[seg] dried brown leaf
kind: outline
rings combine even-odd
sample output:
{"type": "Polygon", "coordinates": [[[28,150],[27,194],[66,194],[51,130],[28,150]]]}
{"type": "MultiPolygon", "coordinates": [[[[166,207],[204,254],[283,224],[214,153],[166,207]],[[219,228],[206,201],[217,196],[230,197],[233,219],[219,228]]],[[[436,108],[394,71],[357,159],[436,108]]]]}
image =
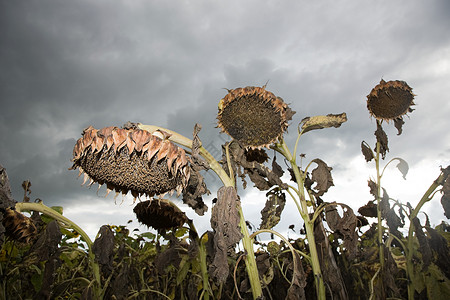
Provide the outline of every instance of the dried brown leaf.
{"type": "Polygon", "coordinates": [[[221,187],[217,193],[217,201],[212,209],[211,216],[211,226],[214,231],[214,256],[212,264],[210,266],[210,274],[217,282],[221,283],[225,282],[229,274],[228,259],[227,259],[229,251],[234,251],[234,247],[240,240],[242,236],[239,225],[240,219],[238,209],[240,202],[234,187],[221,187]]]}
{"type": "Polygon", "coordinates": [[[327,164],[323,161],[319,159],[314,159],[313,162],[317,163],[317,167],[311,172],[311,176],[312,181],[317,183],[315,187],[313,189],[314,194],[319,197],[326,193],[331,186],[334,186],[333,180],[331,174],[331,172],[332,168],[327,166],[327,164]]]}
{"type": "Polygon", "coordinates": [[[284,193],[278,189],[269,191],[266,195],[268,197],[265,206],[261,212],[261,218],[262,220],[260,225],[260,229],[270,229],[277,225],[281,218],[281,214],[284,208],[286,202],[286,198],[284,193]]]}
{"type": "Polygon", "coordinates": [[[342,207],[344,212],[342,218],[339,214],[336,208],[338,206],[330,205],[325,208],[326,218],[327,223],[334,232],[342,237],[344,245],[348,252],[349,259],[356,257],[357,252],[357,248],[358,238],[356,230],[358,223],[358,219],[351,208],[347,206],[342,207]]]}
{"type": "Polygon", "coordinates": [[[113,262],[114,240],[114,235],[112,231],[108,225],[102,225],[97,235],[98,236],[95,240],[92,247],[92,251],[94,252],[96,261],[98,262],[102,269],[106,274],[110,274],[113,269],[113,262]]]}
{"type": "Polygon", "coordinates": [[[369,146],[368,147],[367,143],[363,141],[361,144],[361,150],[365,158],[366,162],[370,162],[374,157],[373,153],[369,146]]]}
{"type": "Polygon", "coordinates": [[[377,217],[377,206],[378,205],[374,204],[373,200],[371,200],[365,205],[359,208],[358,211],[362,216],[369,217],[377,217]]]}
{"type": "MultiPolygon", "coordinates": [[[[450,219],[450,176],[447,175],[447,176],[442,187],[442,192],[443,194],[441,198],[441,203],[444,210],[444,213],[447,218],[450,219]]],[[[450,170],[450,166],[446,168],[450,170]]]]}
{"type": "Polygon", "coordinates": [[[337,128],[341,126],[343,123],[347,121],[347,117],[345,112],[340,114],[329,114],[325,116],[319,116],[307,117],[303,119],[300,123],[303,126],[301,128],[303,133],[305,133],[312,130],[328,128],[333,127],[337,128]]]}
{"type": "Polygon", "coordinates": [[[383,129],[381,125],[381,122],[377,122],[377,129],[375,132],[375,134],[377,142],[378,143],[380,144],[380,155],[381,153],[383,160],[385,157],[387,152],[389,152],[388,142],[388,138],[387,135],[383,129]]]}

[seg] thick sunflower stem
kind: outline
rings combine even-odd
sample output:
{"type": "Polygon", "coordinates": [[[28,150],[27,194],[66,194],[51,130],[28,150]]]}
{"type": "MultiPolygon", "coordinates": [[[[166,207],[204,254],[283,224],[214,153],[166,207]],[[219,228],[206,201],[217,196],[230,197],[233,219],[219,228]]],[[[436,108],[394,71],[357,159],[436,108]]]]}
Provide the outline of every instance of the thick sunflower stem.
{"type": "Polygon", "coordinates": [[[382,271],[384,268],[384,261],[385,263],[384,255],[383,232],[382,222],[381,207],[381,187],[380,162],[380,150],[381,144],[377,140],[376,147],[376,157],[375,157],[377,176],[377,198],[376,196],[377,202],[377,210],[378,232],[378,239],[379,253],[380,267],[382,271]]]}
{"type": "Polygon", "coordinates": [[[41,203],[36,203],[20,202],[16,204],[15,208],[17,212],[26,211],[34,211],[39,212],[60,222],[64,224],[70,228],[76,231],[86,243],[88,247],[89,264],[90,263],[94,278],[94,286],[93,290],[95,299],[103,299],[103,294],[101,291],[101,281],[99,265],[97,263],[95,259],[95,255],[92,250],[93,242],[85,232],[76,224],[56,211],[49,207],[41,203]]]}
{"type": "Polygon", "coordinates": [[[326,299],[326,292],[319,259],[318,254],[314,233],[314,220],[311,219],[308,213],[308,209],[306,200],[305,196],[304,177],[301,172],[296,163],[295,157],[293,157],[283,139],[279,145],[281,152],[290,163],[293,170],[298,187],[297,191],[298,196],[300,200],[300,207],[297,203],[301,217],[303,218],[306,231],[306,239],[307,237],[310,252],[311,264],[313,271],[317,297],[317,299],[324,300],[326,299]]]}

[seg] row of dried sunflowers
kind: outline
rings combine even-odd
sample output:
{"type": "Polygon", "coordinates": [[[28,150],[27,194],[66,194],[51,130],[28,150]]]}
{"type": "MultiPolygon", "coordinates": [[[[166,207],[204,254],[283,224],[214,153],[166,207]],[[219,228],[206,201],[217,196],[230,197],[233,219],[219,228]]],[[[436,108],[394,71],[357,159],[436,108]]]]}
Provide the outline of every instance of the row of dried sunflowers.
{"type": "MultiPolygon", "coordinates": [[[[142,130],[131,124],[127,124],[122,128],[112,126],[97,130],[90,126],[83,131],[81,138],[77,140],[73,152],[73,169],[79,169],[80,175],[84,173],[84,182],[89,181],[89,186],[96,182],[100,185],[106,184],[108,193],[113,190],[117,193],[127,194],[129,192],[136,198],[145,195],[150,197],[157,196],[161,197],[176,190],[178,196],[188,188],[191,170],[190,165],[192,161],[184,149],[170,141],[170,134],[161,130],[153,132],[142,130]]],[[[294,113],[283,100],[267,90],[263,87],[248,87],[229,90],[227,95],[219,101],[217,118],[219,128],[247,149],[257,149],[268,147],[281,139],[294,113]]],[[[401,134],[404,115],[412,111],[414,95],[411,88],[403,81],[381,81],[367,97],[367,107],[373,117],[380,121],[393,121],[401,134]]],[[[183,225],[187,218],[178,208],[166,200],[158,202],[158,206],[150,200],[141,202],[134,210],[140,222],[158,229],[164,229],[183,225]]],[[[16,227],[18,223],[11,222],[12,211],[7,210],[2,223],[9,228],[5,231],[14,238],[18,238],[17,228],[11,228],[12,224],[16,227]]],[[[22,240],[29,240],[28,236],[22,240]]]]}
{"type": "MultiPolygon", "coordinates": [[[[73,151],[73,169],[78,169],[90,183],[106,184],[108,194],[111,190],[125,194],[129,191],[135,198],[143,195],[152,196],[163,196],[176,190],[178,196],[188,186],[191,160],[184,150],[170,141],[170,134],[160,130],[151,133],[128,124],[125,128],[107,127],[98,130],[90,126],[83,131],[83,137],[78,140],[73,151]]],[[[219,128],[247,149],[257,149],[268,147],[281,139],[294,113],[283,100],[267,90],[263,87],[248,87],[229,90],[227,95],[219,101],[217,118],[219,128]]],[[[404,115],[411,111],[414,95],[411,88],[403,81],[386,81],[382,80],[367,97],[367,106],[372,116],[379,120],[393,121],[400,133],[404,115]]],[[[181,226],[186,218],[172,217],[179,222],[154,222],[162,217],[180,216],[180,211],[170,213],[174,206],[160,202],[159,206],[151,205],[151,201],[147,201],[134,208],[138,218],[143,224],[150,224],[155,228],[167,228],[166,224],[181,226]]]]}

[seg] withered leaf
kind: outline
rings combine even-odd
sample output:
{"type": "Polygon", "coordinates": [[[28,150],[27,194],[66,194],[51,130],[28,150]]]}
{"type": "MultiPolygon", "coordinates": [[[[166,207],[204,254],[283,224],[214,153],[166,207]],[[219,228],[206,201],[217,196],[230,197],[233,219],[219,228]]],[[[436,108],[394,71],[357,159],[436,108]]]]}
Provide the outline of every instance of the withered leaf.
{"type": "Polygon", "coordinates": [[[273,159],[272,164],[272,169],[273,173],[279,177],[283,176],[284,172],[282,168],[276,161],[276,155],[273,159]]]}
{"type": "MultiPolygon", "coordinates": [[[[280,170],[276,167],[276,172],[275,172],[264,165],[255,161],[248,161],[245,155],[245,151],[239,143],[235,141],[231,141],[233,142],[227,143],[230,155],[231,163],[234,173],[240,176],[244,180],[245,175],[247,174],[256,187],[261,190],[267,190],[276,185],[287,188],[286,184],[281,181],[279,174],[280,174],[280,170]],[[245,171],[243,172],[241,171],[241,167],[245,171]]],[[[224,145],[223,147],[223,154],[221,163],[228,171],[228,165],[226,157],[226,150],[224,145]]],[[[245,180],[244,182],[244,189],[245,187],[245,180]]]]}
{"type": "Polygon", "coordinates": [[[264,149],[254,149],[248,148],[250,149],[245,149],[245,155],[248,162],[252,162],[255,161],[262,164],[263,163],[267,161],[269,157],[268,156],[264,149]]]}
{"type": "Polygon", "coordinates": [[[210,222],[214,232],[214,256],[212,264],[210,266],[210,274],[217,282],[221,283],[225,282],[229,274],[228,259],[228,252],[233,250],[235,244],[239,242],[242,236],[239,225],[240,218],[238,210],[238,206],[240,206],[240,201],[234,187],[221,187],[217,193],[217,202],[212,209],[210,222]]]}
{"type": "Polygon", "coordinates": [[[407,162],[404,159],[400,158],[394,158],[400,162],[397,165],[398,170],[402,173],[403,178],[406,180],[406,176],[409,170],[409,166],[407,162]]]}
{"type": "Polygon", "coordinates": [[[175,242],[171,242],[169,248],[162,252],[157,255],[155,259],[155,266],[159,274],[163,275],[166,274],[166,270],[169,266],[173,266],[176,268],[178,268],[182,259],[180,256],[180,250],[179,243],[175,242]]]}
{"type": "Polygon", "coordinates": [[[342,236],[344,245],[348,252],[350,259],[354,258],[357,252],[357,248],[358,238],[356,229],[358,224],[358,219],[351,208],[347,206],[342,207],[344,212],[341,218],[336,208],[338,206],[330,205],[325,208],[326,221],[332,231],[342,236]]]}
{"type": "Polygon", "coordinates": [[[397,135],[401,135],[402,131],[402,127],[405,122],[404,122],[403,118],[398,118],[394,119],[394,125],[395,127],[398,131],[397,135]]]}
{"type": "Polygon", "coordinates": [[[444,236],[440,234],[437,230],[427,226],[426,229],[430,237],[429,244],[432,249],[437,253],[437,260],[434,261],[444,274],[450,279],[450,249],[448,246],[447,241],[444,236]]]}
{"type": "Polygon", "coordinates": [[[365,205],[359,208],[358,211],[362,216],[369,217],[377,217],[377,206],[378,205],[374,204],[373,200],[371,200],[365,205]]]}
{"type": "Polygon", "coordinates": [[[99,264],[104,272],[107,274],[111,273],[113,266],[113,261],[114,239],[114,235],[112,231],[108,225],[102,225],[98,233],[98,238],[96,238],[93,244],[92,249],[95,255],[96,260],[99,264]]]}
{"type": "Polygon", "coordinates": [[[377,185],[371,178],[368,182],[368,185],[370,189],[370,193],[375,197],[376,200],[378,197],[378,190],[377,185]]]}
{"type": "Polygon", "coordinates": [[[57,222],[54,220],[47,224],[45,231],[40,235],[38,239],[31,248],[30,252],[34,254],[41,261],[45,261],[49,259],[57,250],[62,237],[62,232],[61,234],[60,228],[57,222]]]}
{"type": "MultiPolygon", "coordinates": [[[[442,190],[443,194],[441,199],[441,203],[443,207],[445,216],[449,219],[450,219],[450,176],[447,176],[447,177],[443,185],[442,190]]],[[[447,167],[448,170],[450,167],[447,167]]]]}
{"type": "MultiPolygon", "coordinates": [[[[375,134],[377,142],[378,143],[380,144],[380,155],[381,153],[383,160],[385,157],[387,152],[389,152],[388,143],[388,139],[387,135],[383,129],[380,122],[377,121],[377,129],[375,132],[375,134]]],[[[376,147],[375,150],[376,152],[376,147]]]]}
{"type": "Polygon", "coordinates": [[[188,183],[186,187],[183,191],[182,199],[184,203],[193,209],[198,215],[202,216],[209,209],[204,202],[202,196],[205,194],[210,194],[210,191],[208,190],[203,177],[200,172],[195,169],[191,163],[190,168],[190,175],[188,183]]]}
{"type": "MultiPolygon", "coordinates": [[[[9,178],[7,174],[6,170],[0,163],[0,209],[5,209],[9,207],[14,207],[16,202],[12,197],[9,178]]],[[[0,216],[1,218],[1,213],[0,216]]]]}
{"type": "Polygon", "coordinates": [[[333,127],[337,128],[341,126],[343,123],[347,121],[347,117],[345,112],[340,114],[329,114],[325,116],[319,116],[307,117],[303,119],[300,123],[303,126],[301,128],[303,133],[305,133],[309,131],[317,129],[321,129],[333,127]]]}
{"type": "Polygon", "coordinates": [[[432,260],[432,253],[426,237],[422,229],[419,219],[415,217],[412,222],[414,226],[414,229],[415,233],[420,245],[419,250],[422,255],[423,265],[423,269],[422,271],[426,270],[429,265],[431,264],[432,260]]]}
{"type": "MultiPolygon", "coordinates": [[[[389,197],[385,189],[383,187],[383,197],[382,197],[380,202],[381,214],[382,216],[386,221],[391,233],[398,237],[402,236],[398,229],[398,228],[403,226],[402,220],[401,219],[396,213],[394,209],[390,207],[389,201],[389,197]]],[[[396,244],[396,240],[392,243],[396,244]]]]}
{"type": "Polygon", "coordinates": [[[361,150],[365,158],[366,162],[370,162],[374,157],[373,153],[369,146],[368,147],[367,143],[363,141],[361,144],[361,150]]]}
{"type": "MultiPolygon", "coordinates": [[[[339,296],[339,299],[349,299],[345,287],[344,280],[342,276],[341,271],[338,266],[333,252],[333,248],[329,241],[329,237],[327,233],[321,216],[319,216],[315,223],[314,232],[315,239],[317,247],[320,249],[319,259],[321,266],[324,281],[326,285],[330,288],[330,292],[334,295],[339,296]]],[[[335,242],[338,237],[342,237],[341,233],[337,232],[333,235],[335,242]]],[[[347,254],[349,253],[347,250],[347,254]]]]}
{"type": "Polygon", "coordinates": [[[293,281],[287,292],[286,300],[301,300],[306,299],[305,290],[304,290],[307,284],[306,279],[306,275],[303,268],[300,258],[299,254],[297,252],[293,252],[295,253],[296,264],[296,268],[294,269],[294,265],[292,262],[289,267],[293,270],[293,281]]]}
{"type": "MultiPolygon", "coordinates": [[[[6,208],[14,207],[16,202],[12,197],[10,186],[10,182],[5,168],[0,164],[0,210],[5,212],[6,208]]],[[[3,221],[3,213],[0,213],[0,248],[2,247],[4,242],[4,238],[5,228],[2,221],[3,221]]]]}
{"type": "Polygon", "coordinates": [[[332,168],[327,166],[325,162],[320,159],[314,159],[313,162],[315,162],[318,166],[311,172],[312,180],[317,183],[315,187],[313,188],[318,192],[313,192],[317,196],[321,196],[328,191],[329,188],[334,185],[331,173],[332,168]]]}
{"type": "Polygon", "coordinates": [[[281,214],[284,208],[286,201],[285,194],[278,189],[270,190],[266,195],[268,197],[265,206],[261,212],[261,218],[262,220],[260,225],[260,229],[270,229],[277,225],[281,218],[281,214]]]}

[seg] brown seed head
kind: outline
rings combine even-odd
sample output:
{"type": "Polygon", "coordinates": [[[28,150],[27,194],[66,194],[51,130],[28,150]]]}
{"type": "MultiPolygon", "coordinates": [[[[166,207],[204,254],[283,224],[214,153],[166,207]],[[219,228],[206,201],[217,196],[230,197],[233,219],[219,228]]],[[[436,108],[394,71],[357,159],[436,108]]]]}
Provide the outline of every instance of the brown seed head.
{"type": "Polygon", "coordinates": [[[367,107],[370,112],[376,119],[389,121],[391,120],[402,119],[402,116],[414,110],[410,107],[414,104],[413,100],[415,95],[412,93],[412,89],[405,81],[387,81],[381,80],[379,84],[373,88],[371,92],[367,97],[367,107]]]}
{"type": "Polygon", "coordinates": [[[176,206],[168,200],[162,199],[160,200],[149,200],[140,202],[135,206],[133,210],[136,215],[139,222],[155,229],[168,229],[176,227],[181,227],[188,219],[185,214],[176,206]]]}
{"type": "Polygon", "coordinates": [[[73,151],[73,165],[71,169],[79,168],[80,174],[85,172],[85,180],[90,178],[91,184],[96,181],[99,185],[106,184],[108,191],[112,190],[126,194],[129,190],[135,198],[144,194],[151,196],[159,195],[175,190],[179,193],[186,185],[189,179],[189,166],[185,151],[168,140],[164,140],[144,130],[138,129],[121,129],[117,127],[107,127],[97,130],[91,126],[83,131],[83,137],[77,141],[73,151]]]}
{"type": "Polygon", "coordinates": [[[276,97],[273,93],[265,90],[265,87],[248,87],[229,90],[228,94],[219,102],[218,123],[218,127],[240,143],[244,148],[257,148],[266,147],[278,141],[282,136],[288,126],[288,122],[294,113],[280,97],[276,97]]]}
{"type": "Polygon", "coordinates": [[[6,208],[2,221],[6,231],[5,233],[7,237],[22,243],[28,243],[36,236],[37,230],[34,224],[30,218],[16,211],[9,208],[6,208]]]}

